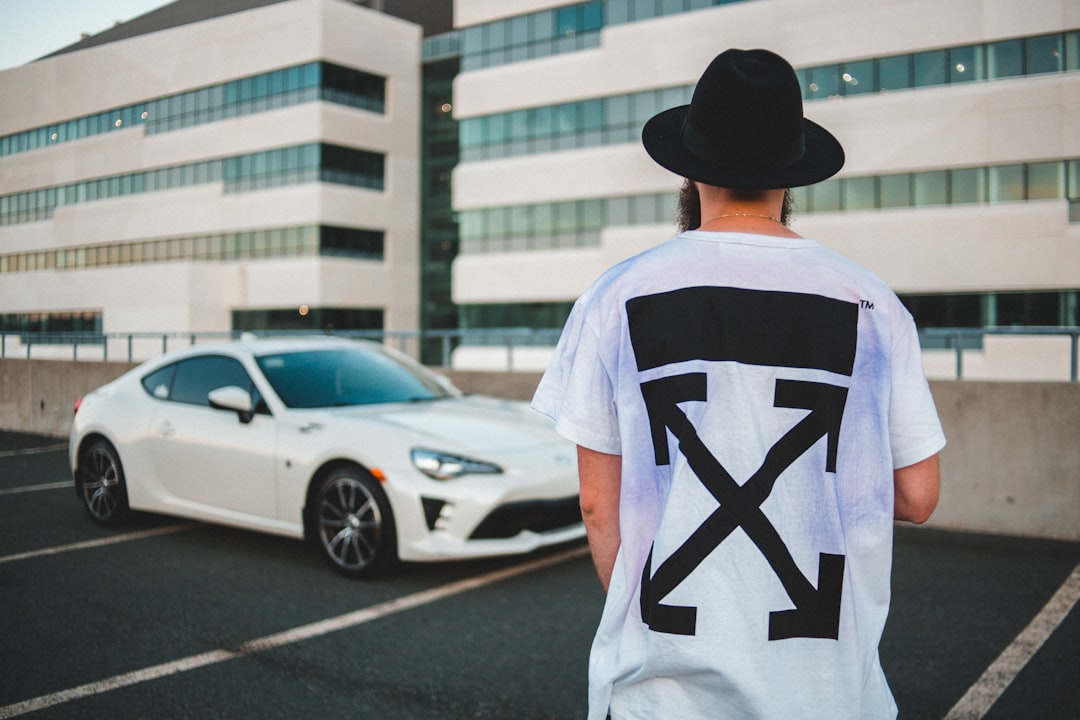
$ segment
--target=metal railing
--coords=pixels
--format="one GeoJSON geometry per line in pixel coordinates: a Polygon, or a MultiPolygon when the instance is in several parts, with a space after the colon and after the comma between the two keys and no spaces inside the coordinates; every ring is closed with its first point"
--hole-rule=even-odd
{"type": "MultiPolygon", "coordinates": [[[[235,332],[162,333],[30,333],[0,332],[0,358],[139,361],[144,360],[180,347],[199,343],[239,339],[245,333],[235,332]]],[[[561,329],[500,328],[415,331],[335,331],[334,336],[367,339],[389,344],[418,358],[422,344],[426,349],[425,356],[437,356],[442,367],[451,367],[453,350],[463,347],[487,347],[499,349],[505,356],[505,370],[514,370],[515,349],[527,347],[553,347],[558,339],[561,329]]],[[[1070,382],[1078,382],[1078,346],[1080,342],[1080,327],[1058,327],[925,328],[919,332],[924,349],[949,350],[955,354],[955,379],[964,379],[964,354],[982,349],[987,336],[1038,337],[1057,336],[1070,340],[1070,382]]],[[[266,331],[251,333],[258,336],[288,337],[312,336],[312,332],[266,331]]]]}
{"type": "Polygon", "coordinates": [[[514,349],[526,347],[554,347],[562,330],[557,328],[486,328],[423,331],[359,330],[340,330],[329,333],[306,331],[269,331],[181,332],[165,333],[157,332],[105,333],[71,332],[57,333],[0,332],[0,358],[81,360],[134,362],[148,359],[182,347],[203,343],[236,340],[248,335],[259,337],[311,337],[331,334],[336,337],[366,339],[385,343],[415,357],[420,355],[419,349],[422,345],[428,350],[423,354],[437,356],[442,367],[450,367],[453,350],[462,346],[498,348],[505,353],[507,370],[513,370],[514,349]]]}
{"type": "Polygon", "coordinates": [[[1072,326],[1055,326],[1037,327],[1022,327],[945,328],[926,328],[919,331],[920,337],[924,350],[929,348],[953,350],[955,357],[955,379],[962,380],[964,376],[964,352],[982,349],[984,340],[987,336],[1040,337],[1054,336],[1070,338],[1070,382],[1074,383],[1078,382],[1078,340],[1080,336],[1080,327],[1072,326]]]}

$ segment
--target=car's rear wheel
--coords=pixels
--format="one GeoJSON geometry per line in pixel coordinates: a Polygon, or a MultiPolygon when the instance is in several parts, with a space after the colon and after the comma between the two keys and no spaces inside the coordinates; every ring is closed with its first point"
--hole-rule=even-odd
{"type": "Polygon", "coordinates": [[[361,469],[353,466],[339,466],[331,470],[322,480],[315,495],[314,520],[317,524],[314,535],[328,560],[339,572],[352,577],[370,576],[387,570],[397,562],[394,522],[388,499],[376,479],[361,469]]]}
{"type": "Polygon", "coordinates": [[[127,517],[129,510],[125,479],[120,459],[114,447],[106,440],[96,440],[90,444],[82,454],[78,469],[79,475],[79,494],[85,508],[92,519],[101,525],[115,525],[120,523],[127,517]]]}

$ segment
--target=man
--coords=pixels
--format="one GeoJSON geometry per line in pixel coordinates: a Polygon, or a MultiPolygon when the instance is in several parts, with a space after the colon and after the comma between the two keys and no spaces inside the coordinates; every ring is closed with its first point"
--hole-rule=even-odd
{"type": "Polygon", "coordinates": [[[682,205],[699,227],[611,268],[578,299],[533,405],[556,420],[557,430],[578,444],[581,504],[593,558],[607,598],[590,659],[590,719],[757,718],[893,718],[898,713],[877,655],[889,603],[893,519],[925,522],[938,499],[938,454],[945,441],[922,368],[915,324],[891,290],[871,273],[793,232],[784,223],[785,189],[822,181],[842,168],[844,153],[832,134],[803,117],[800,89],[791,65],[770,51],[726,50],[704,72],[689,104],[652,117],[643,130],[644,147],[659,164],[692,182],[682,205]]]}

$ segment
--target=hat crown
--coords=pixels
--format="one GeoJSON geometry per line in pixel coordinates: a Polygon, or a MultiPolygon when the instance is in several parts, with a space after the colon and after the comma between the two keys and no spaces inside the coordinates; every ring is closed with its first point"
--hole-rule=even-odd
{"type": "Polygon", "coordinates": [[[801,90],[793,68],[781,57],[767,50],[745,50],[731,49],[717,56],[705,71],[694,91],[683,129],[683,143],[699,155],[712,157],[735,167],[783,167],[799,161],[805,152],[801,90]]]}
{"type": "Polygon", "coordinates": [[[753,189],[786,188],[814,184],[834,175],[844,166],[844,149],[830,132],[803,116],[802,94],[795,71],[787,61],[770,51],[729,49],[716,57],[701,76],[689,104],[666,109],[651,118],[642,129],[642,141],[647,152],[660,165],[688,179],[720,187],[753,189]]]}

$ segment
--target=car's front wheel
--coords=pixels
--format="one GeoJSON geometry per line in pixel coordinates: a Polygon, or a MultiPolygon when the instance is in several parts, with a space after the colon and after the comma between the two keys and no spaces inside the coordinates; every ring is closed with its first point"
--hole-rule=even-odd
{"type": "Polygon", "coordinates": [[[313,518],[317,525],[314,535],[328,560],[339,572],[352,577],[371,575],[388,570],[397,560],[394,522],[388,499],[376,479],[358,467],[340,466],[331,470],[322,480],[315,495],[313,518]]]}
{"type": "Polygon", "coordinates": [[[104,440],[96,440],[88,446],[82,454],[78,469],[79,494],[85,508],[92,519],[101,525],[117,525],[125,519],[129,511],[127,494],[124,474],[118,454],[112,445],[104,440]]]}

